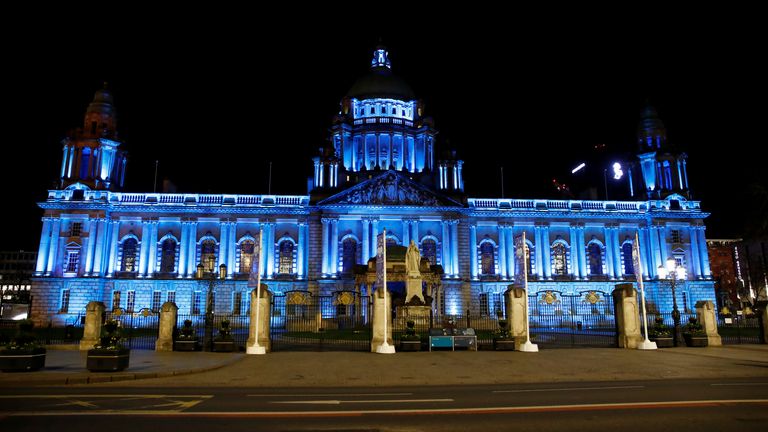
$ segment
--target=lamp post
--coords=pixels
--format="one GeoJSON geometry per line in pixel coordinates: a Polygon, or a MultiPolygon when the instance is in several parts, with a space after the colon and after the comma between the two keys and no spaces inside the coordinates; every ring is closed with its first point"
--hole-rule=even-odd
{"type": "Polygon", "coordinates": [[[686,271],[684,267],[678,266],[676,260],[671,257],[666,260],[666,266],[658,266],[658,273],[660,280],[667,280],[670,284],[672,292],[673,306],[673,310],[672,314],[674,326],[673,342],[675,347],[684,345],[680,323],[680,313],[678,309],[676,298],[676,286],[677,280],[686,280],[686,271]]]}
{"type": "Polygon", "coordinates": [[[214,272],[205,273],[203,264],[198,264],[196,268],[196,277],[201,284],[207,285],[206,302],[206,308],[204,324],[204,346],[206,351],[212,351],[213,345],[213,338],[214,304],[213,294],[215,286],[219,285],[225,281],[227,274],[227,268],[224,263],[219,266],[218,280],[214,272]]]}

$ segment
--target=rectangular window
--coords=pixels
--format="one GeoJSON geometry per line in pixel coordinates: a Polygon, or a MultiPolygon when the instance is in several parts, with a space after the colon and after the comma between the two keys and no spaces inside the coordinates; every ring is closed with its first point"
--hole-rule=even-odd
{"type": "Polygon", "coordinates": [[[480,312],[481,316],[488,316],[489,314],[489,301],[488,294],[486,293],[481,293],[479,296],[479,302],[480,312]]]}
{"type": "Polygon", "coordinates": [[[67,257],[66,269],[65,271],[69,273],[77,273],[78,269],[79,259],[79,249],[74,250],[68,250],[67,257]]]}
{"type": "Polygon", "coordinates": [[[682,243],[681,239],[681,235],[680,230],[671,230],[670,233],[672,243],[682,243]]]}
{"type": "Polygon", "coordinates": [[[112,305],[112,309],[113,311],[120,308],[121,304],[121,292],[119,291],[114,291],[113,294],[112,305]]]}
{"type": "Polygon", "coordinates": [[[165,301],[175,303],[175,291],[168,291],[167,294],[167,300],[165,301]]]}
{"type": "Polygon", "coordinates": [[[155,291],[153,292],[151,308],[152,312],[157,313],[160,311],[161,305],[161,292],[159,291],[155,291]]]}
{"type": "Polygon", "coordinates": [[[242,311],[242,292],[234,292],[233,295],[233,312],[232,310],[233,315],[241,315],[242,311]]]}
{"type": "Polygon", "coordinates": [[[65,289],[61,291],[61,295],[60,312],[63,313],[68,313],[69,304],[70,296],[70,291],[69,289],[65,289]]]}
{"type": "Polygon", "coordinates": [[[135,291],[132,291],[132,290],[127,292],[127,303],[126,312],[131,313],[133,313],[135,308],[135,291]]]}
{"type": "Polygon", "coordinates": [[[193,294],[192,303],[191,314],[195,315],[199,315],[201,310],[201,292],[196,290],[193,294]]]}
{"type": "Polygon", "coordinates": [[[70,236],[73,237],[79,237],[81,236],[82,228],[82,223],[80,222],[73,222],[71,227],[71,231],[70,236]]]}

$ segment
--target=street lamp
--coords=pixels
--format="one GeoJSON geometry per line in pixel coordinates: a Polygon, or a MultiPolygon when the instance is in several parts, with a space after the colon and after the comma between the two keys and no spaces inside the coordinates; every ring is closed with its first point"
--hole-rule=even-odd
{"type": "Polygon", "coordinates": [[[213,294],[215,286],[221,284],[225,281],[227,274],[227,268],[225,264],[219,265],[219,277],[217,280],[215,272],[205,273],[203,264],[198,264],[196,268],[196,277],[201,284],[207,284],[205,322],[204,320],[205,327],[204,342],[206,351],[212,351],[213,343],[213,329],[214,307],[213,294]]]}
{"type": "Polygon", "coordinates": [[[659,278],[666,280],[670,283],[672,292],[673,306],[673,310],[672,314],[674,325],[673,343],[675,347],[684,345],[680,323],[680,312],[679,312],[676,300],[676,291],[675,291],[677,280],[686,280],[686,271],[684,267],[678,265],[675,259],[671,257],[666,260],[666,266],[658,266],[658,272],[659,278]]]}

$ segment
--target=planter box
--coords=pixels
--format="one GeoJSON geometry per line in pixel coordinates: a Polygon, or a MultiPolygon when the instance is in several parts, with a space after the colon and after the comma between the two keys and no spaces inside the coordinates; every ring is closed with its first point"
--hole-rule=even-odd
{"type": "Polygon", "coordinates": [[[684,339],[687,347],[704,347],[708,346],[708,340],[707,336],[693,336],[689,334],[683,334],[684,339]]]}
{"type": "Polygon", "coordinates": [[[4,372],[13,372],[36,371],[44,367],[46,354],[45,348],[37,348],[29,350],[8,350],[0,351],[0,369],[4,372]]]}
{"type": "Polygon", "coordinates": [[[235,350],[235,345],[234,341],[214,341],[213,344],[213,351],[216,352],[234,352],[235,350]]]}
{"type": "Polygon", "coordinates": [[[672,337],[651,337],[650,340],[656,343],[658,349],[659,348],[665,348],[674,347],[674,341],[672,337]]]}
{"type": "Polygon", "coordinates": [[[515,339],[493,339],[493,346],[494,350],[499,351],[515,351],[515,339]]]}
{"type": "Polygon", "coordinates": [[[126,348],[116,350],[108,349],[92,349],[87,351],[87,369],[92,372],[98,372],[121,371],[129,367],[129,360],[130,350],[126,348]]]}
{"type": "Polygon", "coordinates": [[[174,351],[196,351],[200,350],[200,346],[198,340],[175,340],[174,343],[174,351]]]}
{"type": "Polygon", "coordinates": [[[400,347],[399,351],[404,352],[411,352],[420,351],[421,349],[421,342],[420,340],[416,341],[405,341],[401,340],[400,343],[400,347]]]}

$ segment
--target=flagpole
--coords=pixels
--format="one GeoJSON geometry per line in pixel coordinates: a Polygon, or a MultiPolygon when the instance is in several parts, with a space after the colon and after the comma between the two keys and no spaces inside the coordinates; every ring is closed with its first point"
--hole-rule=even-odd
{"type": "MultiPolygon", "coordinates": [[[[259,253],[252,258],[257,261],[256,265],[257,269],[256,280],[256,301],[255,332],[254,345],[246,347],[246,354],[266,354],[266,349],[259,344],[260,307],[260,294],[261,262],[261,253],[264,253],[261,249],[262,241],[262,231],[259,230],[255,247],[258,247],[259,253]]],[[[253,272],[253,264],[251,267],[251,272],[253,272]]],[[[255,307],[252,303],[250,307],[255,307]]]]}
{"type": "Polygon", "coordinates": [[[520,351],[525,352],[538,352],[538,345],[531,343],[529,330],[530,326],[529,306],[528,289],[528,265],[526,256],[527,244],[525,230],[522,235],[522,247],[523,279],[523,283],[525,302],[526,324],[526,341],[520,345],[520,351]]]}
{"type": "Polygon", "coordinates": [[[390,307],[388,307],[387,296],[387,288],[386,255],[386,229],[383,229],[382,232],[377,239],[377,247],[381,247],[381,253],[377,255],[377,267],[379,266],[378,259],[382,260],[381,266],[382,276],[382,286],[376,289],[383,289],[383,295],[384,303],[383,308],[384,314],[384,330],[383,343],[376,348],[376,352],[382,354],[390,354],[395,353],[395,347],[388,344],[388,322],[391,311],[390,307]]]}
{"type": "Polygon", "coordinates": [[[633,252],[636,256],[636,268],[634,270],[637,275],[637,279],[641,294],[642,311],[644,334],[645,338],[644,341],[638,344],[637,349],[644,350],[652,350],[657,349],[656,343],[649,340],[648,335],[647,321],[646,308],[646,304],[644,292],[644,287],[642,266],[642,262],[639,249],[639,237],[636,230],[635,241],[633,248],[633,252]]]}

